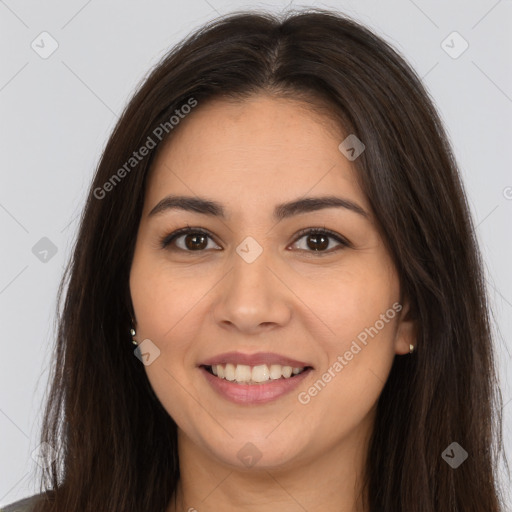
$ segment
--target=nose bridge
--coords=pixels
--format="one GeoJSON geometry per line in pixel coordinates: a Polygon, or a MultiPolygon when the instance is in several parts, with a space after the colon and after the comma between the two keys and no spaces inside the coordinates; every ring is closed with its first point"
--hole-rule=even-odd
{"type": "Polygon", "coordinates": [[[236,248],[236,253],[233,254],[233,266],[225,285],[222,289],[222,296],[217,307],[216,318],[220,322],[233,324],[242,330],[253,330],[262,324],[281,324],[287,321],[289,314],[289,305],[285,291],[270,269],[275,266],[272,262],[272,251],[261,246],[254,237],[246,237],[236,248]]]}
{"type": "Polygon", "coordinates": [[[247,305],[260,303],[260,306],[269,299],[269,289],[270,281],[273,277],[268,267],[272,265],[271,261],[271,252],[268,248],[264,248],[255,238],[248,236],[236,248],[236,254],[233,255],[233,266],[231,288],[231,297],[243,302],[247,301],[247,305]]]}
{"type": "Polygon", "coordinates": [[[272,265],[271,260],[271,253],[270,249],[261,245],[252,237],[248,237],[237,246],[235,255],[233,255],[233,280],[235,285],[241,285],[241,287],[258,288],[263,292],[268,285],[268,281],[271,274],[268,267],[272,265]]]}

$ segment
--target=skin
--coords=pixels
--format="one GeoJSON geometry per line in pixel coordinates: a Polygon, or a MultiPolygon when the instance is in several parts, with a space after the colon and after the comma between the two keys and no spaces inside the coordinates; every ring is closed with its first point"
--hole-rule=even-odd
{"type": "Polygon", "coordinates": [[[130,276],[130,286],[135,315],[138,342],[149,338],[161,352],[145,369],[156,395],[177,424],[181,477],[177,492],[177,509],[172,499],[167,511],[259,511],[365,511],[357,499],[377,402],[396,355],[408,354],[414,330],[394,265],[377,228],[367,199],[359,187],[353,165],[337,148],[346,136],[334,122],[295,100],[278,98],[261,93],[239,103],[216,100],[197,106],[180,124],[155,161],[149,178],[130,276]],[[234,404],[215,393],[197,365],[214,355],[235,350],[248,353],[274,352],[307,362],[315,368],[298,389],[269,403],[256,405],[234,404]],[[308,390],[366,328],[373,326],[397,302],[404,308],[379,331],[307,405],[298,402],[298,393],[308,390]],[[344,208],[331,208],[300,214],[277,222],[271,217],[276,203],[323,195],[336,195],[358,203],[368,214],[368,218],[344,208]],[[227,219],[174,209],[148,216],[153,207],[168,194],[200,196],[223,203],[227,219]],[[343,247],[333,238],[322,254],[309,236],[296,236],[300,229],[325,227],[348,239],[353,247],[343,247]],[[189,234],[188,253],[185,234],[163,249],[159,239],[188,224],[211,232],[206,248],[196,249],[198,242],[189,234]],[[236,247],[249,235],[264,248],[260,256],[250,265],[236,253],[236,247]],[[236,455],[249,441],[257,447],[262,457],[249,469],[236,455]]]}

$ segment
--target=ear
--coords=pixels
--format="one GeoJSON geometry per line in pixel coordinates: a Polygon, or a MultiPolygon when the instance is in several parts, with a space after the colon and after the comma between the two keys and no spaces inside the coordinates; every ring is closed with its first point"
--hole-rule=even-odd
{"type": "Polygon", "coordinates": [[[417,340],[417,322],[415,317],[412,313],[409,300],[404,300],[402,304],[402,308],[398,314],[398,324],[395,339],[395,353],[401,355],[405,355],[410,353],[410,345],[414,345],[416,348],[417,340]]]}

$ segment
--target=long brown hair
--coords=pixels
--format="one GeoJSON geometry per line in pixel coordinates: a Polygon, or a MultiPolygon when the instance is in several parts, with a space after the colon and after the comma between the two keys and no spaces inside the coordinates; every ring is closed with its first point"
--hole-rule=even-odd
{"type": "Polygon", "coordinates": [[[126,107],[103,152],[85,207],[74,251],[59,290],[58,332],[50,389],[41,436],[59,455],[41,475],[41,490],[48,496],[38,504],[38,512],[80,512],[106,510],[121,512],[164,512],[172,497],[179,479],[176,425],[154,394],[140,361],[134,356],[129,331],[133,313],[129,289],[129,274],[149,169],[159,148],[180,126],[171,126],[170,118],[193,100],[199,105],[222,95],[241,100],[260,91],[328,106],[344,132],[356,134],[365,143],[365,151],[353,162],[398,271],[403,294],[410,300],[412,314],[417,320],[417,352],[411,356],[396,358],[378,403],[376,422],[367,459],[365,491],[371,512],[497,512],[501,510],[497,471],[502,449],[500,404],[481,261],[468,205],[448,139],[433,103],[415,72],[389,44],[355,21],[331,11],[309,9],[280,16],[264,13],[238,12],[212,21],[172,49],[153,70],[126,107]],[[441,455],[455,441],[470,455],[467,460],[454,470],[441,455]],[[144,159],[130,160],[141,147],[151,147],[144,159]]]}

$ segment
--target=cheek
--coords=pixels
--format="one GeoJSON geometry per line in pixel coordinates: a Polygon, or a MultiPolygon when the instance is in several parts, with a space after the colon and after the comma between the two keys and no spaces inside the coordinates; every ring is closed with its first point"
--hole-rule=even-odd
{"type": "Polygon", "coordinates": [[[318,369],[316,379],[300,390],[299,402],[304,405],[306,413],[325,429],[325,436],[344,436],[360,425],[375,407],[389,374],[395,356],[393,346],[393,342],[397,324],[395,310],[391,307],[382,311],[388,323],[379,318],[380,308],[376,308],[374,312],[362,314],[356,309],[347,309],[337,317],[335,328],[336,336],[323,337],[322,348],[327,355],[327,362],[318,369]]]}
{"type": "Polygon", "coordinates": [[[137,323],[137,340],[149,339],[157,346],[160,352],[153,362],[145,367],[147,377],[153,390],[167,412],[181,428],[190,430],[194,426],[190,420],[197,413],[187,391],[193,359],[190,354],[190,345],[189,340],[193,338],[197,323],[190,321],[190,315],[197,314],[196,308],[200,305],[200,299],[204,293],[172,275],[160,266],[158,262],[142,253],[135,253],[130,275],[130,290],[137,323]]]}
{"type": "Polygon", "coordinates": [[[383,254],[381,259],[377,257],[348,264],[343,268],[326,276],[316,276],[315,280],[301,278],[294,283],[294,289],[304,305],[302,318],[310,318],[309,329],[319,334],[319,339],[328,340],[328,346],[341,350],[361,333],[377,324],[377,329],[383,333],[382,339],[389,338],[394,329],[393,320],[396,316],[396,312],[392,305],[398,302],[400,297],[398,280],[393,267],[387,262],[383,254]]]}
{"type": "Polygon", "coordinates": [[[144,254],[136,255],[132,265],[130,276],[130,288],[132,300],[136,316],[138,334],[151,339],[158,343],[165,344],[167,339],[175,336],[176,326],[180,325],[180,336],[183,332],[183,329],[189,327],[188,315],[193,314],[194,309],[199,303],[204,292],[201,286],[192,286],[192,281],[175,275],[162,263],[144,254]]]}
{"type": "Polygon", "coordinates": [[[367,265],[358,269],[352,267],[351,271],[340,273],[336,278],[326,282],[320,294],[319,288],[304,287],[301,292],[305,302],[316,314],[312,319],[308,330],[316,332],[315,342],[319,351],[326,355],[319,370],[319,378],[313,388],[305,390],[311,401],[315,400],[318,407],[318,415],[326,412],[325,404],[331,403],[349,411],[359,418],[369,410],[377,399],[387,379],[394,357],[394,344],[400,307],[398,282],[392,267],[375,261],[373,265],[367,265]],[[317,395],[323,398],[312,398],[317,395]]]}
{"type": "Polygon", "coordinates": [[[337,307],[330,307],[326,314],[327,320],[338,341],[340,350],[349,350],[349,345],[356,340],[367,347],[372,339],[378,340],[377,347],[386,348],[391,348],[396,328],[396,321],[398,304],[397,300],[398,296],[387,291],[367,289],[358,290],[350,289],[352,295],[344,300],[338,302],[337,307]]]}

